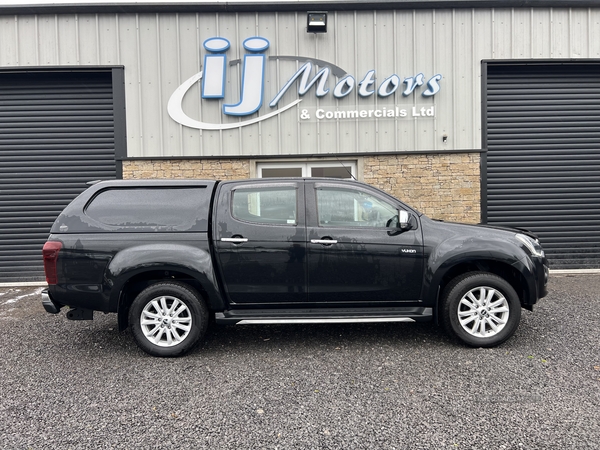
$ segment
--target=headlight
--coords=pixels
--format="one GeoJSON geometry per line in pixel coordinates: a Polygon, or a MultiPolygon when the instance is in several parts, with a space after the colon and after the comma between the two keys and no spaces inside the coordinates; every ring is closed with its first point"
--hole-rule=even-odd
{"type": "Polygon", "coordinates": [[[543,250],[538,240],[532,239],[531,237],[521,234],[516,234],[515,237],[524,244],[533,256],[540,257],[544,257],[545,255],[543,250]]]}

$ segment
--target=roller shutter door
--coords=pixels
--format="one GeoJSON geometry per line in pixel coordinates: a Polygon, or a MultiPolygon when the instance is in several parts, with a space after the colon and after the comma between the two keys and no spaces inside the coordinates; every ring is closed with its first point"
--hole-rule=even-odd
{"type": "Polygon", "coordinates": [[[86,182],[99,179],[114,179],[116,175],[112,78],[110,71],[96,73],[84,72],[38,73],[0,73],[0,282],[44,281],[41,250],[54,220],[65,206],[87,187],[86,182]]]}
{"type": "Polygon", "coordinates": [[[488,149],[484,183],[484,221],[490,224],[522,227],[537,232],[554,269],[600,268],[600,63],[583,64],[579,63],[498,64],[488,63],[484,107],[486,130],[484,134],[488,149]]]}

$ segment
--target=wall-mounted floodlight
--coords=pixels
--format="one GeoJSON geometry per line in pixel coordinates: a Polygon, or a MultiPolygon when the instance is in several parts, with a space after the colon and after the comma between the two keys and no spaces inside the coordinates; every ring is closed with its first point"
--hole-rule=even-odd
{"type": "Polygon", "coordinates": [[[321,11],[313,11],[307,13],[307,33],[327,33],[327,12],[321,11]]]}

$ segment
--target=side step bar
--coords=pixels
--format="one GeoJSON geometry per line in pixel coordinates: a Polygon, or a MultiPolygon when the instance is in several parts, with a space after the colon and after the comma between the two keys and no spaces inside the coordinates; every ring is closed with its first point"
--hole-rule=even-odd
{"type": "Polygon", "coordinates": [[[402,308],[373,309],[367,308],[347,309],[333,309],[287,310],[232,310],[215,313],[215,319],[217,324],[236,324],[240,325],[253,324],[306,324],[363,323],[431,321],[433,317],[432,308],[402,308]]]}
{"type": "Polygon", "coordinates": [[[362,323],[385,322],[415,322],[415,320],[411,318],[400,317],[394,318],[372,318],[364,317],[362,318],[313,318],[283,319],[285,318],[277,319],[244,319],[236,323],[236,325],[257,324],[296,324],[339,323],[362,323]]]}

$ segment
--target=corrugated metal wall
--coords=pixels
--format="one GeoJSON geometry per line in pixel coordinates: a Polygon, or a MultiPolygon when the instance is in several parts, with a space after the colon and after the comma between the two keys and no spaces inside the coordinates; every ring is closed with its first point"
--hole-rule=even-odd
{"type": "Polygon", "coordinates": [[[68,203],[89,186],[85,184],[92,180],[116,178],[112,72],[82,73],[65,72],[43,73],[0,73],[0,283],[44,280],[41,250],[55,219],[68,203]]]}
{"type": "MultiPolygon", "coordinates": [[[[26,15],[0,17],[0,66],[89,65],[125,65],[127,105],[127,144],[129,156],[189,156],[271,154],[294,154],[372,151],[470,149],[481,147],[480,62],[485,59],[552,58],[600,58],[600,8],[582,9],[508,9],[330,12],[327,34],[307,34],[305,13],[170,14],[26,15]],[[299,123],[297,109],[255,125],[229,131],[200,131],[180,126],[166,114],[167,101],[176,87],[201,69],[204,40],[214,36],[224,36],[233,44],[227,54],[230,61],[243,56],[242,40],[255,34],[267,38],[272,44],[266,55],[297,55],[320,59],[339,66],[360,80],[368,70],[375,69],[378,81],[394,73],[403,78],[422,72],[428,77],[439,73],[443,75],[441,91],[432,99],[424,99],[419,95],[405,98],[398,94],[386,99],[349,97],[336,101],[330,94],[318,100],[312,90],[303,97],[302,108],[330,107],[435,105],[436,118],[411,118],[319,123],[315,121],[299,123]],[[448,135],[448,142],[443,145],[441,136],[448,135]]],[[[270,80],[266,96],[272,98],[295,69],[295,62],[267,62],[270,80]]],[[[207,104],[200,109],[198,89],[191,88],[183,106],[190,116],[220,120],[220,106],[207,104]]],[[[239,74],[228,78],[226,97],[238,101],[239,74]]],[[[260,113],[271,111],[265,101],[260,113]]]]}

